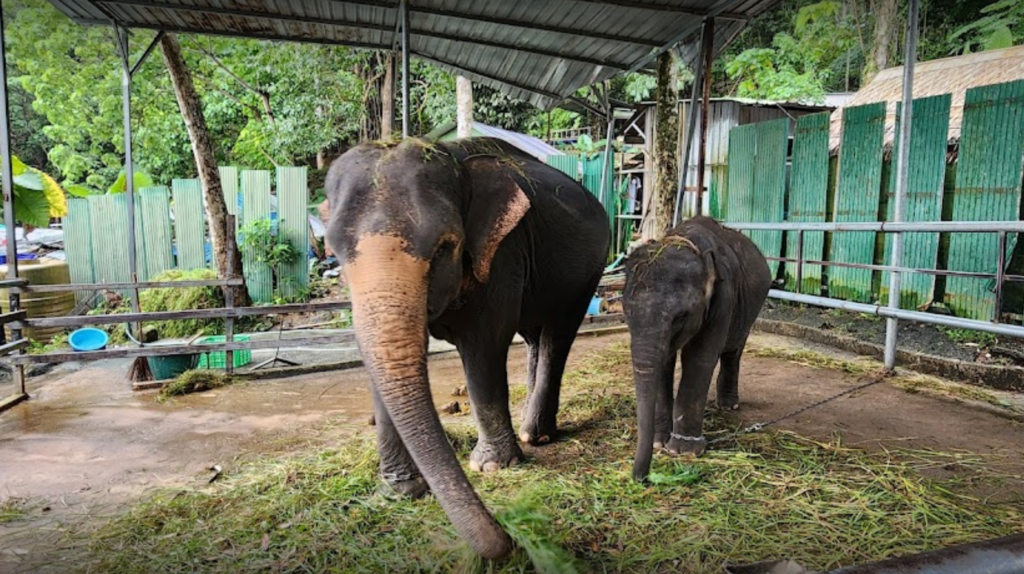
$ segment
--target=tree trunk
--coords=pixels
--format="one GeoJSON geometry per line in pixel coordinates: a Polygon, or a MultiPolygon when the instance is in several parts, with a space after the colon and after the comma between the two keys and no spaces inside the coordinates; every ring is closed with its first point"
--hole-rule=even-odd
{"type": "Polygon", "coordinates": [[[394,91],[395,83],[395,69],[396,59],[393,53],[388,52],[385,58],[385,73],[381,93],[382,106],[381,115],[381,139],[388,140],[392,138],[394,128],[395,102],[395,95],[394,91]]]}
{"type": "Polygon", "coordinates": [[[889,67],[891,48],[894,40],[897,27],[898,0],[872,0],[871,5],[875,20],[870,49],[862,76],[861,86],[867,85],[878,72],[889,67]]]}
{"type": "MultiPolygon", "coordinates": [[[[228,241],[228,210],[226,205],[213,147],[203,113],[201,100],[195,89],[192,78],[182,55],[180,44],[173,33],[165,33],[161,40],[161,47],[172,82],[181,113],[187,129],[203,190],[205,208],[212,246],[213,258],[218,275],[221,279],[229,277],[243,278],[242,265],[237,246],[228,241]],[[233,250],[233,268],[228,268],[228,249],[233,250]]],[[[246,286],[234,287],[234,304],[247,306],[250,302],[246,286]]]]}
{"type": "Polygon", "coordinates": [[[466,138],[471,137],[472,133],[473,115],[473,104],[472,83],[469,79],[459,75],[456,79],[457,113],[457,138],[466,138]]]}
{"type": "Polygon", "coordinates": [[[678,144],[679,122],[677,109],[678,97],[674,60],[670,51],[659,56],[657,66],[655,154],[654,163],[656,178],[653,201],[650,205],[653,209],[654,233],[655,238],[660,238],[671,226],[675,208],[676,190],[678,178],[678,144]]]}

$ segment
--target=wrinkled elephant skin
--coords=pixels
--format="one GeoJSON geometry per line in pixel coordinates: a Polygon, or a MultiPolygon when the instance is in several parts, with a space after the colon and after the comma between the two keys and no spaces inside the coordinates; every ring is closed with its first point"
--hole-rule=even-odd
{"type": "Polygon", "coordinates": [[[640,246],[627,258],[623,305],[631,340],[631,350],[637,399],[638,445],[633,474],[636,480],[645,480],[649,472],[653,450],[663,448],[673,454],[701,455],[708,445],[703,433],[703,418],[710,382],[716,365],[721,363],[717,383],[717,403],[721,408],[731,410],[739,407],[738,380],[740,361],[749,332],[767,296],[771,282],[770,270],[757,247],[743,234],[724,228],[710,218],[698,217],[686,221],[669,232],[663,239],[640,246]],[[675,365],[678,353],[683,372],[673,399],[675,365]]]}
{"type": "Polygon", "coordinates": [[[537,445],[554,437],[561,379],[568,353],[599,279],[608,250],[609,232],[606,214],[598,201],[574,180],[499,140],[481,138],[434,144],[417,140],[359,145],[333,162],[325,187],[331,209],[326,242],[342,263],[350,290],[357,341],[371,377],[382,475],[391,490],[415,497],[430,488],[459,532],[482,556],[494,559],[508,555],[513,544],[473,491],[444,433],[429,390],[426,366],[428,334],[456,345],[462,359],[479,438],[468,463],[472,470],[492,471],[517,463],[523,456],[517,438],[537,445]],[[508,349],[516,332],[527,341],[530,356],[527,406],[519,435],[512,428],[506,367],[508,349]]]}

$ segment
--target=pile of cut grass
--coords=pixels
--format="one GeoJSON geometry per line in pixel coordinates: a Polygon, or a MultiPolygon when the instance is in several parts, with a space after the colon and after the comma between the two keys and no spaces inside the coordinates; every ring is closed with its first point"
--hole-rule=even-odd
{"type": "MultiPolygon", "coordinates": [[[[521,547],[508,562],[486,565],[458,538],[435,499],[397,501],[378,493],[377,464],[372,435],[360,435],[338,451],[318,451],[254,461],[206,488],[162,493],[98,530],[91,541],[92,571],[141,572],[322,572],[576,572],[589,571],[718,573],[724,561],[738,563],[789,557],[811,567],[825,569],[1009,534],[1024,529],[1024,513],[1018,505],[996,504],[966,496],[959,481],[934,482],[922,477],[922,468],[956,468],[964,481],[998,480],[976,455],[897,451],[874,455],[845,447],[836,440],[817,442],[783,431],[746,435],[690,462],[656,456],[651,486],[636,484],[630,477],[635,431],[628,348],[618,345],[586,358],[584,367],[568,373],[561,417],[567,435],[556,444],[540,449],[530,462],[492,475],[470,475],[474,486],[521,547]]],[[[449,437],[464,462],[476,435],[470,425],[449,425],[449,437]]],[[[713,434],[731,431],[723,418],[710,417],[713,434]]]]}
{"type": "Polygon", "coordinates": [[[210,370],[189,370],[179,376],[162,387],[158,395],[159,400],[165,400],[171,397],[217,389],[236,382],[234,377],[210,370]]]}

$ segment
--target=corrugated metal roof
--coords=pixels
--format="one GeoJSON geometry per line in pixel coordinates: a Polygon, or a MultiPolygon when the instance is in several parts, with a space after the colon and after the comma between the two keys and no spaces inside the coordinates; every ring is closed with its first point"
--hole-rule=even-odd
{"type": "MultiPolygon", "coordinates": [[[[474,121],[472,125],[472,129],[475,135],[498,138],[507,142],[542,161],[549,156],[566,155],[562,151],[535,137],[474,121]]],[[[449,122],[430,132],[425,138],[429,139],[440,140],[455,130],[456,126],[455,122],[449,122]]]]}
{"type": "MultiPolygon", "coordinates": [[[[950,142],[959,141],[966,92],[970,88],[1024,79],[1024,45],[1010,48],[994,50],[918,63],[914,67],[913,98],[947,94],[952,95],[948,136],[950,142]]],[[[879,102],[887,102],[886,114],[885,147],[891,147],[894,135],[896,103],[902,99],[902,86],[903,66],[881,70],[870,83],[845,102],[844,108],[879,102]]],[[[831,122],[830,148],[834,151],[839,145],[842,122],[842,108],[833,111],[831,122]]]]}
{"type": "MultiPolygon", "coordinates": [[[[658,53],[678,44],[679,55],[688,61],[694,57],[702,19],[708,15],[716,16],[715,48],[718,53],[745,27],[747,20],[769,8],[776,0],[491,0],[417,0],[408,4],[411,54],[548,110],[581,87],[606,79],[622,71],[647,67],[658,53]]],[[[48,0],[71,18],[83,24],[108,24],[113,20],[126,27],[344,45],[389,50],[395,43],[399,0],[48,0]]]]}

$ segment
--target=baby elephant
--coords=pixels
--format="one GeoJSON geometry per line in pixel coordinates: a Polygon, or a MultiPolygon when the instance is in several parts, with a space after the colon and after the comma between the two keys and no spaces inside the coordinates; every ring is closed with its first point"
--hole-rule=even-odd
{"type": "Polygon", "coordinates": [[[638,446],[633,473],[634,479],[642,481],[648,476],[653,448],[665,448],[672,454],[702,454],[707,444],[701,427],[711,378],[716,365],[722,360],[717,385],[717,404],[726,410],[739,408],[738,375],[741,356],[750,330],[768,293],[771,282],[770,271],[758,248],[748,238],[705,217],[697,217],[680,224],[659,241],[651,241],[632,252],[626,262],[626,279],[623,304],[630,335],[638,418],[638,446]],[[682,374],[673,404],[673,382],[677,352],[681,356],[682,374]]]}

